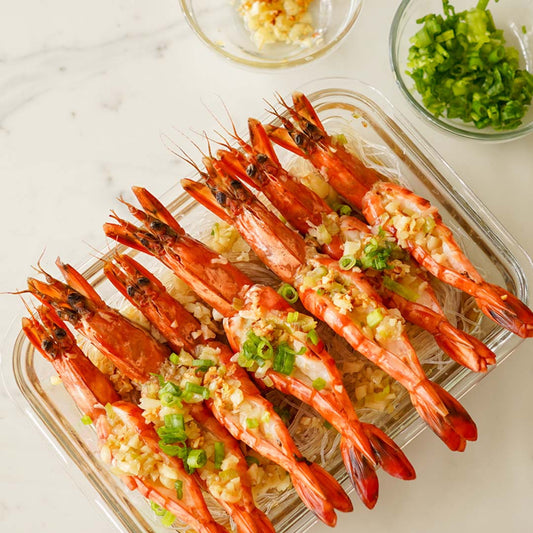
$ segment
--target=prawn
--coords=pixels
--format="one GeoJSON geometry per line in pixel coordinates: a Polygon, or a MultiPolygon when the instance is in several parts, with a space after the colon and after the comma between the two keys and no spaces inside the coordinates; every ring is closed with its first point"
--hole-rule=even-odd
{"type": "Polygon", "coordinates": [[[191,527],[202,533],[221,533],[227,530],[214,521],[208,510],[200,488],[195,478],[186,472],[181,461],[163,454],[158,446],[158,436],[154,428],[145,421],[140,408],[129,402],[122,401],[107,377],[96,368],[77,345],[74,336],[56,313],[46,308],[38,308],[39,319],[35,314],[22,318],[22,329],[32,344],[53,366],[65,387],[85,416],[89,417],[97,432],[102,455],[119,472],[126,485],[132,490],[137,489],[142,495],[163,508],[191,527]],[[124,464],[128,454],[135,454],[139,466],[137,474],[126,470],[124,464]]]}
{"type": "Polygon", "coordinates": [[[367,506],[373,507],[377,498],[377,480],[373,467],[380,463],[390,475],[406,479],[414,478],[414,470],[399,448],[377,428],[359,422],[344,388],[333,359],[326,351],[314,330],[315,320],[295,311],[273,288],[255,284],[225,259],[183,233],[178,224],[158,201],[144,189],[135,188],[134,191],[144,208],[142,212],[129,204],[130,211],[143,222],[144,229],[133,230],[132,225],[119,220],[119,224],[106,224],[105,233],[125,244],[143,249],[155,255],[192,287],[205,286],[205,280],[214,280],[218,277],[226,279],[241,280],[242,286],[232,294],[225,294],[226,306],[219,305],[220,283],[210,283],[209,291],[202,288],[203,298],[225,315],[224,326],[231,345],[239,355],[237,361],[263,379],[265,383],[295,396],[312,406],[338,429],[343,437],[341,447],[346,466],[361,497],[367,506]],[[203,272],[201,278],[197,279],[197,265],[201,265],[203,272]],[[165,244],[162,254],[156,243],[156,239],[165,244]],[[147,237],[149,227],[152,233],[153,244],[147,237]],[[284,366],[277,357],[287,360],[284,366]],[[236,307],[235,300],[243,303],[236,307]],[[308,336],[311,329],[313,333],[310,340],[308,336]],[[163,227],[170,221],[172,226],[163,227]],[[279,355],[281,349],[286,356],[279,355]],[[172,238],[179,233],[179,238],[172,238]],[[224,276],[218,275],[223,270],[224,276]]]}

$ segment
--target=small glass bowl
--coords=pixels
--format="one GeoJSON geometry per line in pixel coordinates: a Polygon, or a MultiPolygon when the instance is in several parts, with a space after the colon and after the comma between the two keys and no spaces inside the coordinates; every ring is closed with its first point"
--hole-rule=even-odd
{"type": "MultiPolygon", "coordinates": [[[[417,111],[432,123],[449,132],[462,136],[480,140],[505,141],[521,137],[533,132],[533,103],[529,108],[519,127],[512,130],[496,130],[490,127],[478,129],[472,124],[465,123],[459,119],[448,119],[442,116],[437,118],[423,106],[421,97],[415,89],[413,80],[406,74],[408,53],[411,45],[410,39],[421,27],[416,20],[430,13],[442,13],[442,0],[403,0],[394,17],[390,33],[390,59],[396,80],[402,92],[417,111]]],[[[504,30],[506,46],[513,46],[520,52],[520,66],[533,74],[533,0],[505,0],[497,3],[491,0],[488,7],[494,18],[496,28],[504,30]],[[526,33],[522,32],[525,24],[526,33]]],[[[475,7],[477,0],[450,0],[457,12],[475,7]]]]}
{"type": "Polygon", "coordinates": [[[265,44],[262,48],[258,48],[238,11],[240,0],[180,0],[180,5],[188,23],[201,40],[212,49],[226,58],[244,65],[261,68],[284,68],[307,63],[323,55],[337,46],[349,31],[358,17],[362,6],[362,0],[314,0],[309,7],[315,32],[310,46],[301,46],[297,44],[265,44]]]}

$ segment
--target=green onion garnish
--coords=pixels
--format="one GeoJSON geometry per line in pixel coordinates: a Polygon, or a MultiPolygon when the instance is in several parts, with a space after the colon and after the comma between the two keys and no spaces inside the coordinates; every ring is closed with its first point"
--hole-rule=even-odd
{"type": "Polygon", "coordinates": [[[173,352],[173,353],[170,354],[169,359],[173,364],[178,365],[179,363],[179,355],[173,352]]]}
{"type": "Polygon", "coordinates": [[[524,24],[521,28],[522,33],[525,34],[527,33],[527,29],[525,25],[524,24]]]}
{"type": "Polygon", "coordinates": [[[307,333],[307,338],[312,344],[316,346],[318,344],[319,340],[318,334],[314,328],[307,333]]]}
{"type": "Polygon", "coordinates": [[[271,344],[267,339],[264,338],[263,337],[259,343],[258,342],[256,355],[262,359],[272,359],[273,357],[273,348],[271,344]]]}
{"type": "Polygon", "coordinates": [[[81,419],[82,424],[87,425],[91,425],[93,422],[90,416],[88,415],[84,415],[81,419]]]}
{"type": "Polygon", "coordinates": [[[249,466],[251,466],[253,464],[260,465],[260,460],[253,456],[248,455],[244,457],[248,465],[249,466]]]}
{"type": "Polygon", "coordinates": [[[369,313],[366,318],[367,324],[370,328],[373,328],[377,326],[383,320],[384,316],[381,310],[381,309],[378,308],[369,313]]]}
{"type": "Polygon", "coordinates": [[[319,391],[323,390],[326,386],[327,385],[326,381],[322,378],[319,377],[314,380],[313,379],[312,385],[315,390],[319,391]]]}
{"type": "Polygon", "coordinates": [[[165,527],[170,527],[174,522],[176,518],[174,514],[173,515],[170,511],[166,511],[161,520],[161,524],[165,527]]]}
{"type": "Polygon", "coordinates": [[[473,123],[478,129],[490,126],[497,130],[514,129],[519,125],[533,98],[533,74],[519,68],[519,51],[513,47],[507,47],[502,30],[496,28],[490,11],[486,9],[489,0],[479,0],[474,8],[456,13],[448,1],[443,0],[444,15],[429,14],[417,21],[422,27],[411,40],[407,64],[408,74],[412,79],[426,109],[435,116],[444,116],[451,120],[457,118],[466,123],[473,123]]]}
{"type": "Polygon", "coordinates": [[[333,428],[332,424],[330,422],[326,421],[324,421],[323,426],[328,430],[333,428]]]}
{"type": "Polygon", "coordinates": [[[296,311],[292,312],[289,312],[286,319],[287,323],[294,323],[298,321],[299,317],[299,313],[296,311]]]}
{"type": "Polygon", "coordinates": [[[225,456],[224,442],[215,442],[214,447],[214,462],[215,468],[220,469],[225,456]]]}
{"type": "Polygon", "coordinates": [[[187,466],[190,470],[200,468],[204,466],[207,462],[207,456],[205,450],[201,449],[193,449],[189,451],[186,461],[187,466]]]}
{"type": "Polygon", "coordinates": [[[195,394],[201,395],[203,399],[209,399],[210,395],[209,389],[203,386],[190,382],[186,382],[185,387],[185,391],[186,393],[195,394]]]}
{"type": "Polygon", "coordinates": [[[298,298],[298,293],[294,287],[287,283],[283,283],[278,290],[278,292],[288,303],[293,304],[297,302],[298,298]]]}
{"type": "Polygon", "coordinates": [[[339,215],[344,216],[350,215],[352,212],[352,210],[350,206],[345,204],[342,204],[336,209],[339,214],[339,215]]]}
{"type": "Polygon", "coordinates": [[[402,297],[407,300],[412,302],[416,302],[420,295],[415,291],[401,284],[387,276],[383,276],[383,285],[388,289],[402,297]]]}
{"type": "Polygon", "coordinates": [[[182,499],[183,497],[183,481],[179,480],[177,480],[174,485],[176,492],[177,499],[182,499]]]}
{"type": "Polygon", "coordinates": [[[181,407],[182,403],[180,397],[182,396],[182,392],[180,388],[175,384],[171,382],[166,382],[163,380],[164,385],[159,389],[158,396],[161,401],[162,405],[166,407],[170,407],[174,406],[181,407]]]}
{"type": "Polygon", "coordinates": [[[356,266],[357,261],[355,257],[351,255],[345,255],[340,258],[339,263],[340,268],[344,270],[350,270],[355,266],[356,266]]]}
{"type": "Polygon", "coordinates": [[[167,455],[171,457],[177,457],[183,460],[187,457],[188,453],[188,448],[181,444],[167,444],[160,440],[158,444],[159,448],[167,455]]]}
{"type": "Polygon", "coordinates": [[[185,427],[184,418],[182,414],[169,414],[164,416],[164,425],[157,429],[157,432],[163,444],[174,444],[178,442],[184,442],[187,438],[185,427]]]}
{"type": "Polygon", "coordinates": [[[246,421],[246,425],[248,429],[255,429],[259,427],[259,420],[256,418],[247,418],[246,421]]]}
{"type": "Polygon", "coordinates": [[[215,366],[215,362],[213,360],[205,359],[194,359],[191,363],[193,367],[198,367],[198,369],[205,372],[206,371],[213,366],[215,366]]]}
{"type": "Polygon", "coordinates": [[[276,371],[286,375],[290,375],[293,371],[295,360],[295,352],[289,346],[286,342],[281,342],[278,346],[274,359],[273,364],[273,369],[276,371]]]}
{"type": "Polygon", "coordinates": [[[167,511],[162,507],[156,503],[152,501],[150,501],[150,505],[153,512],[158,516],[163,516],[167,511]]]}

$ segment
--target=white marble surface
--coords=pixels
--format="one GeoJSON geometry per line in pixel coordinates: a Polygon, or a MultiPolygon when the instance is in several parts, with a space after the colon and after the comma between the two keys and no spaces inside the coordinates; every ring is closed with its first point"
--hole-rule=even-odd
{"type": "MultiPolygon", "coordinates": [[[[211,128],[213,121],[202,102],[220,96],[239,122],[249,113],[260,113],[263,99],[271,97],[274,90],[286,93],[307,80],[327,76],[353,76],[380,88],[434,146],[529,253],[533,253],[531,214],[533,202],[533,136],[503,145],[481,144],[451,137],[422,123],[409,109],[394,84],[388,64],[387,47],[388,31],[397,0],[367,0],[358,23],[341,47],[327,58],[292,71],[273,73],[244,70],[224,61],[205,48],[189,30],[174,1],[94,0],[86,4],[61,0],[1,2],[0,24],[0,182],[2,186],[0,290],[6,291],[24,287],[24,281],[44,249],[46,265],[58,255],[76,265],[104,243],[100,228],[116,198],[132,184],[145,185],[158,195],[168,189],[186,170],[163,146],[160,135],[168,131],[211,128]]],[[[338,533],[360,530],[372,532],[532,531],[531,507],[533,491],[533,373],[532,342],[524,342],[514,355],[463,400],[478,424],[480,439],[463,454],[451,453],[428,431],[405,449],[418,471],[418,480],[407,484],[381,477],[381,499],[372,513],[358,505],[355,513],[339,518],[338,533]]],[[[0,394],[0,530],[16,532],[110,532],[115,530],[103,513],[77,488],[57,454],[2,390],[0,394]]],[[[16,297],[0,296],[0,334],[22,310],[16,297]]],[[[324,526],[316,525],[313,532],[326,531],[324,526]]]]}

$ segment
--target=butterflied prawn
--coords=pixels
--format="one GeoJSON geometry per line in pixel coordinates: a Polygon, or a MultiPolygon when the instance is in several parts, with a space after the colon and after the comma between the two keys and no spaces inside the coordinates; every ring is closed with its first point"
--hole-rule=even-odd
{"type": "Polygon", "coordinates": [[[295,286],[305,307],[343,337],[356,349],[405,386],[410,394],[413,404],[427,423],[452,450],[464,450],[467,440],[477,439],[477,428],[464,408],[448,393],[427,378],[404,332],[401,317],[388,310],[362,273],[342,270],[338,262],[317,253],[314,248],[307,245],[304,240],[269,211],[239,182],[219,171],[215,176],[209,175],[208,185],[197,184],[193,187],[188,180],[183,185],[200,202],[217,214],[224,211],[261,260],[283,280],[295,286]]]}
{"type": "MultiPolygon", "coordinates": [[[[200,483],[227,511],[234,519],[241,533],[257,533],[261,531],[274,531],[267,517],[254,504],[245,460],[236,441],[202,405],[204,389],[195,367],[182,369],[173,364],[169,366],[170,348],[155,339],[143,329],[134,324],[104,302],[85,279],[72,266],[58,262],[59,266],[70,285],[66,285],[47,274],[47,282],[31,279],[28,283],[31,293],[63,315],[73,326],[95,346],[108,356],[124,375],[143,384],[141,402],[146,417],[151,419],[158,431],[160,449],[167,455],[181,459],[189,468],[197,471],[200,483]],[[158,356],[156,361],[151,360],[148,373],[144,365],[141,372],[139,354],[158,356]],[[222,443],[224,463],[215,468],[216,442],[222,443]],[[169,379],[159,375],[165,367],[168,371],[169,379]],[[195,436],[191,442],[190,433],[195,436]]],[[[183,328],[185,339],[190,332],[185,323],[183,328]]]]}
{"type": "Polygon", "coordinates": [[[347,270],[354,268],[363,270],[388,305],[398,308],[406,319],[432,333],[439,346],[457,362],[475,371],[485,371],[488,364],[495,364],[495,356],[482,342],[452,326],[446,318],[423,270],[381,230],[374,234],[371,229],[354,216],[346,215],[340,216],[323,200],[315,193],[282,168],[264,128],[257,120],[249,119],[251,145],[238,138],[245,152],[221,150],[217,153],[221,166],[234,176],[263,192],[289,223],[305,236],[311,236],[318,241],[321,250],[334,259],[339,260],[342,267],[347,270]]]}
{"type": "Polygon", "coordinates": [[[122,401],[105,375],[94,366],[78,347],[72,334],[60,318],[52,311],[43,308],[39,310],[40,320],[34,315],[29,318],[23,318],[22,325],[23,331],[34,346],[54,367],[66,389],[84,414],[89,417],[97,430],[102,456],[120,475],[130,489],[136,489],[147,498],[176,516],[182,522],[202,533],[221,533],[227,531],[214,521],[208,510],[200,488],[194,478],[186,472],[181,461],[167,456],[161,452],[158,446],[159,437],[152,426],[146,423],[139,408],[131,403],[122,401]],[[136,459],[131,469],[127,467],[130,455],[136,459]]]}
{"type": "Polygon", "coordinates": [[[226,316],[224,325],[233,348],[240,353],[238,361],[251,370],[256,371],[272,385],[301,399],[311,405],[327,418],[343,435],[344,458],[365,503],[372,507],[377,497],[377,480],[372,467],[380,462],[388,472],[395,476],[409,479],[414,476],[414,471],[399,449],[379,429],[359,423],[331,357],[317,337],[315,344],[307,339],[307,334],[314,326],[314,321],[303,315],[292,326],[287,317],[299,315],[271,288],[254,284],[224,258],[209,250],[205,246],[180,232],[174,220],[172,228],[162,229],[163,220],[168,220],[167,211],[146,190],[134,189],[145,210],[141,212],[130,205],[130,212],[143,221],[145,229],[133,231],[130,225],[105,225],[106,233],[122,242],[138,247],[142,238],[149,253],[158,254],[160,259],[193,287],[203,284],[202,297],[226,316]],[[243,284],[234,294],[225,294],[226,305],[219,305],[220,284],[212,283],[207,291],[204,280],[215,280],[221,270],[225,272],[221,279],[241,279],[243,284]],[[150,246],[146,234],[148,228],[154,228],[153,216],[158,221],[159,241],[166,243],[163,254],[154,244],[150,246]],[[294,358],[294,363],[280,370],[281,364],[276,362],[274,351],[279,352],[282,344],[287,359],[294,358]],[[259,359],[247,351],[251,344],[260,344],[265,348],[264,359],[259,359]],[[202,265],[203,271],[202,277],[196,281],[197,265],[202,265]],[[242,301],[241,306],[228,305],[237,300],[242,301]],[[312,384],[317,377],[321,386],[312,384]],[[181,235],[172,241],[171,236],[181,235]],[[269,323],[268,332],[263,326],[269,323]]]}
{"type": "Polygon", "coordinates": [[[522,337],[533,337],[533,312],[515,296],[501,287],[486,282],[466,257],[457,244],[450,229],[444,224],[436,209],[429,202],[403,187],[387,182],[385,177],[365,166],[342,146],[335,142],[326,132],[310,102],[302,93],[293,93],[293,108],[284,103],[294,122],[280,115],[284,128],[267,127],[271,139],[282,146],[310,160],[332,187],[354,207],[361,210],[370,224],[385,228],[396,238],[399,245],[410,252],[413,258],[439,279],[473,296],[482,312],[496,323],[522,337]],[[347,159],[357,161],[356,167],[345,165],[347,159]],[[328,153],[328,160],[323,160],[323,153],[328,153]],[[426,217],[428,224],[423,226],[426,217]]]}

